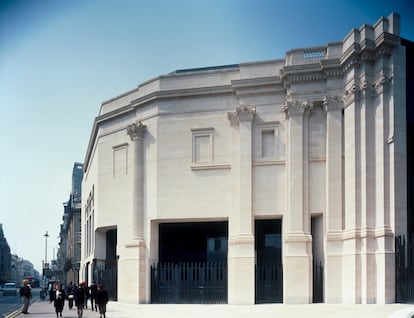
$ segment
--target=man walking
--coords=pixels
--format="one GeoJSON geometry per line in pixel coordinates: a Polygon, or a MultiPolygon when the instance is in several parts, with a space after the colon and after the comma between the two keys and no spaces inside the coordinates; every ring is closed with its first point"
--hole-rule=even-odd
{"type": "Polygon", "coordinates": [[[96,302],[94,305],[94,302],[96,297],[97,291],[98,293],[98,288],[95,281],[93,280],[91,285],[89,287],[89,294],[91,305],[92,312],[95,308],[95,311],[97,311],[97,307],[96,302]]]}
{"type": "Polygon", "coordinates": [[[31,288],[27,280],[23,280],[23,286],[20,288],[19,293],[22,300],[23,305],[22,312],[23,314],[27,314],[29,313],[28,310],[32,296],[31,292],[31,288]]]}

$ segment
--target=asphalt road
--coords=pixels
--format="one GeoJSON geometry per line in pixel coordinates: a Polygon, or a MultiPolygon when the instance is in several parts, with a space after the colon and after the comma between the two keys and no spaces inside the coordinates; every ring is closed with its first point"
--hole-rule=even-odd
{"type": "MultiPolygon", "coordinates": [[[[0,292],[0,317],[3,317],[21,308],[22,304],[20,296],[19,297],[18,292],[16,296],[7,295],[7,296],[3,295],[3,292],[0,292]]],[[[32,289],[32,301],[39,299],[40,292],[40,288],[36,288],[32,289]]]]}

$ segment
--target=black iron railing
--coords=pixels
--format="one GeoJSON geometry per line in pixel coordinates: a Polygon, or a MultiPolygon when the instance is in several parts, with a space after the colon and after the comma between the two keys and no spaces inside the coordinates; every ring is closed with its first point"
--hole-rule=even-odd
{"type": "Polygon", "coordinates": [[[281,262],[271,261],[258,261],[256,265],[256,303],[283,303],[283,271],[281,262]]]}
{"type": "Polygon", "coordinates": [[[323,276],[324,271],[323,262],[321,261],[314,261],[313,264],[313,303],[320,303],[324,302],[324,296],[323,292],[324,288],[324,274],[323,276]]]}
{"type": "Polygon", "coordinates": [[[218,304],[227,303],[227,264],[224,262],[184,262],[180,263],[157,263],[151,266],[151,303],[189,303],[212,304],[218,304]]]}
{"type": "Polygon", "coordinates": [[[117,282],[118,272],[117,259],[113,260],[106,260],[104,264],[97,265],[94,271],[94,280],[99,284],[103,284],[107,290],[109,298],[112,300],[117,300],[117,282]]]}
{"type": "Polygon", "coordinates": [[[396,287],[395,294],[396,302],[401,303],[414,303],[414,236],[411,234],[406,237],[404,236],[397,236],[395,239],[395,271],[396,287]]]}

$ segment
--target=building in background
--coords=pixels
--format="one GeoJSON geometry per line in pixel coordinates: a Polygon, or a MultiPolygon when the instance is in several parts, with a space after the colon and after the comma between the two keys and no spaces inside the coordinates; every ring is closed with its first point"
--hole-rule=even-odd
{"type": "Polygon", "coordinates": [[[33,282],[33,287],[38,287],[40,275],[40,273],[36,270],[31,262],[20,257],[18,255],[12,254],[11,257],[11,277],[10,282],[15,282],[19,287],[22,283],[23,279],[27,279],[27,277],[31,277],[33,282]]]}
{"type": "Polygon", "coordinates": [[[9,245],[3,231],[3,226],[0,222],[0,284],[10,281],[11,277],[11,254],[9,245]]]}
{"type": "Polygon", "coordinates": [[[61,223],[59,248],[57,258],[57,262],[59,270],[62,274],[59,280],[66,284],[71,281],[77,284],[79,283],[79,274],[81,250],[81,189],[83,174],[83,163],[74,163],[72,174],[72,183],[70,196],[68,201],[64,205],[63,223],[61,223]]]}
{"type": "Polygon", "coordinates": [[[82,251],[80,276],[89,282],[93,279],[106,285],[113,296],[124,302],[140,303],[193,302],[248,304],[269,302],[298,303],[393,303],[396,295],[395,238],[414,229],[407,221],[412,212],[407,208],[407,145],[413,144],[406,131],[412,112],[413,90],[406,89],[413,77],[407,52],[412,52],[413,43],[400,38],[400,15],[392,14],[376,23],[352,30],[343,40],[325,45],[288,51],[284,59],[196,69],[179,70],[150,80],[132,90],[103,103],[94,124],[85,159],[82,189],[82,251]]]}

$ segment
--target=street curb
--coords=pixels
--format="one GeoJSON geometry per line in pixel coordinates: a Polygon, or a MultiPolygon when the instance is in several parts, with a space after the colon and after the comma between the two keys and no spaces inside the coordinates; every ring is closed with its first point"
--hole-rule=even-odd
{"type": "MultiPolygon", "coordinates": [[[[14,318],[20,315],[21,313],[21,308],[18,309],[8,314],[3,316],[3,318],[14,318]]],[[[31,302],[30,304],[32,304],[40,300],[40,298],[38,297],[34,297],[31,302]]]]}
{"type": "Polygon", "coordinates": [[[16,310],[13,312],[9,314],[4,316],[4,318],[14,318],[20,315],[21,311],[21,309],[17,309],[19,310],[16,310]]]}
{"type": "Polygon", "coordinates": [[[414,317],[414,307],[410,307],[408,308],[402,309],[390,315],[388,318],[410,318],[414,317]]]}

